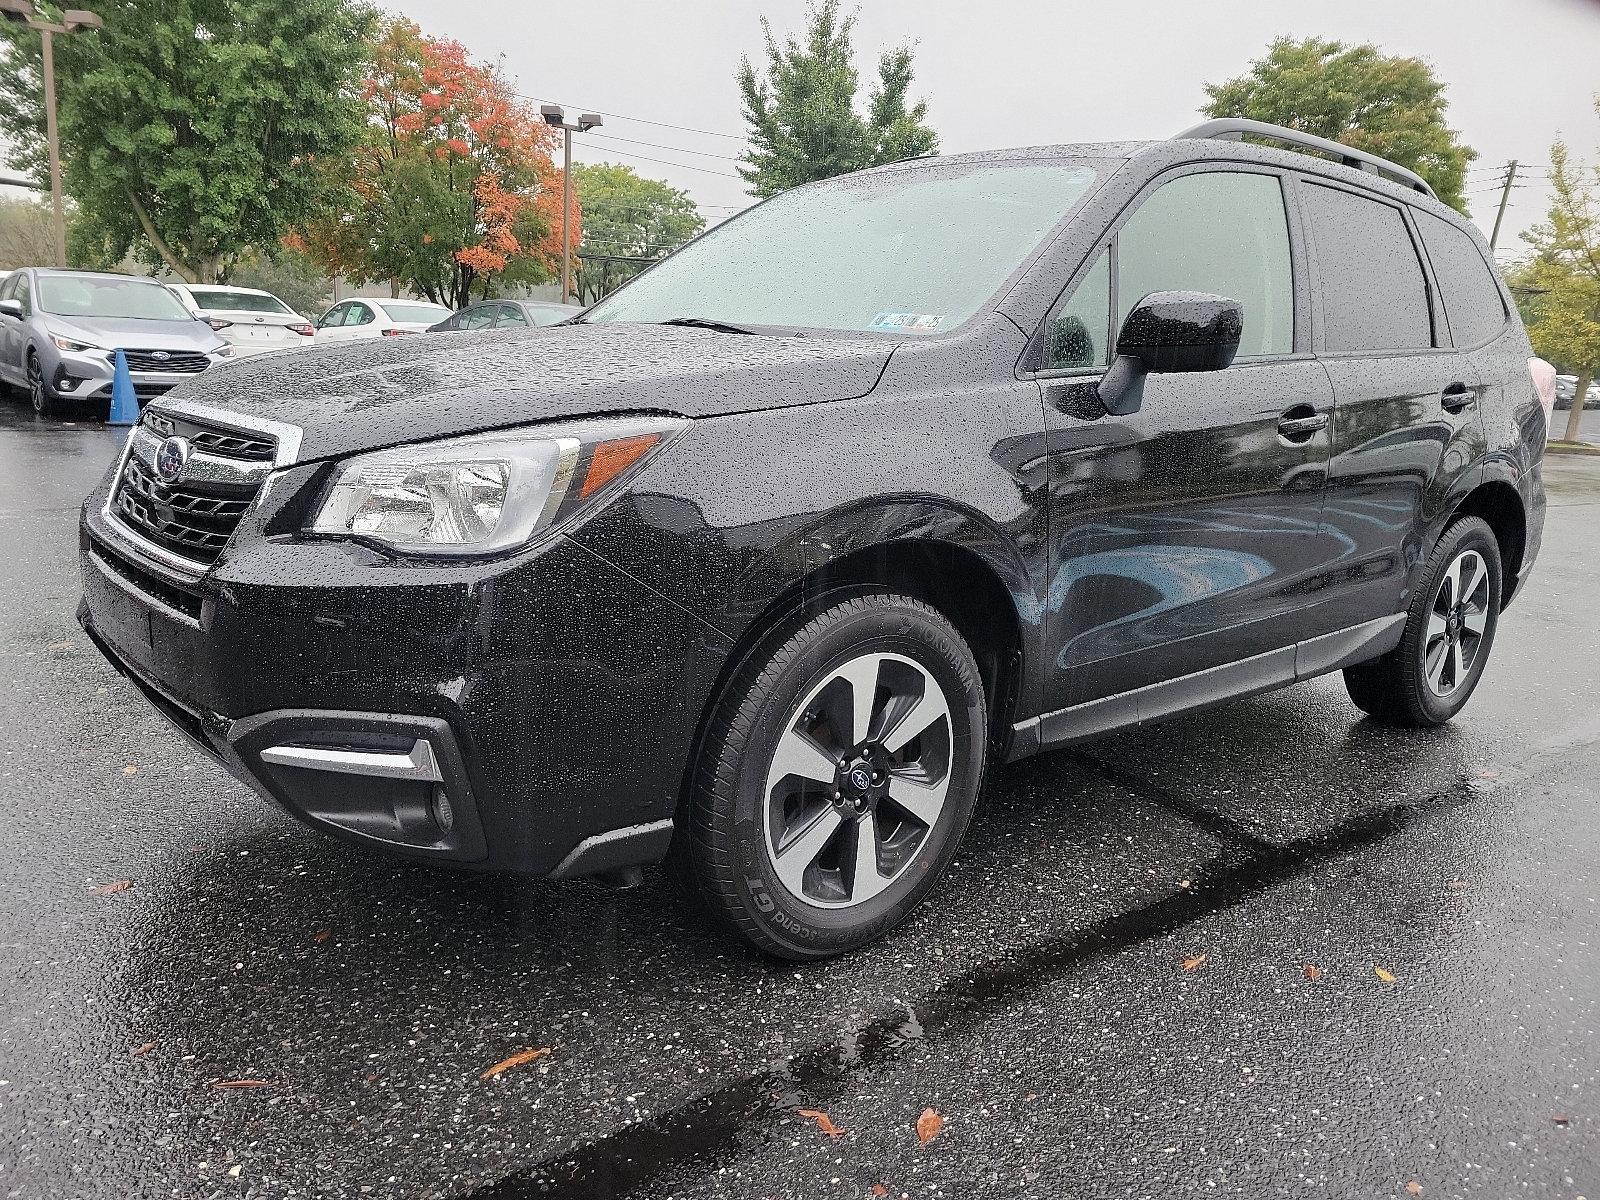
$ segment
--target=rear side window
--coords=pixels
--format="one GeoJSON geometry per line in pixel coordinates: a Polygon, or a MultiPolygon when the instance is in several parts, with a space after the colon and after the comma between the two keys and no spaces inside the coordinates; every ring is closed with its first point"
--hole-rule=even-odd
{"type": "Polygon", "coordinates": [[[1322,299],[1324,349],[1331,351],[1379,351],[1432,347],[1433,336],[1425,276],[1403,216],[1397,207],[1358,195],[1308,182],[1302,191],[1322,299]]]}
{"type": "Polygon", "coordinates": [[[1202,172],[1178,178],[1156,190],[1127,223],[1118,235],[1117,310],[1114,328],[1119,329],[1128,312],[1148,293],[1166,290],[1200,291],[1232,298],[1243,307],[1244,329],[1238,353],[1241,357],[1289,354],[1293,350],[1294,296],[1289,237],[1281,186],[1277,176],[1238,172],[1202,172]]]}
{"type": "Polygon", "coordinates": [[[1434,214],[1412,210],[1438,284],[1455,345],[1466,349],[1482,345],[1503,330],[1507,321],[1507,313],[1496,281],[1478,246],[1466,232],[1434,214]]]}

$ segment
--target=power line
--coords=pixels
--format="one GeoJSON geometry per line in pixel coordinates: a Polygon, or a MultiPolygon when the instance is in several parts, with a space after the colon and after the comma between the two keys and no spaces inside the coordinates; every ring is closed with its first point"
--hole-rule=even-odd
{"type": "Polygon", "coordinates": [[[717,170],[712,168],[660,159],[630,151],[608,147],[604,149],[609,153],[688,170],[735,179],[744,182],[743,177],[735,173],[717,170]]]}
{"type": "Polygon", "coordinates": [[[674,145],[657,143],[628,138],[610,134],[595,134],[591,132],[589,136],[593,139],[605,141],[618,141],[636,145],[733,162],[741,161],[738,157],[696,150],[674,145]]]}
{"type": "Polygon", "coordinates": [[[680,125],[622,114],[582,105],[564,103],[547,98],[543,98],[520,93],[514,93],[525,98],[543,104],[561,103],[564,108],[575,108],[581,111],[590,112],[616,119],[710,136],[717,136],[742,141],[746,139],[744,135],[680,125]]]}

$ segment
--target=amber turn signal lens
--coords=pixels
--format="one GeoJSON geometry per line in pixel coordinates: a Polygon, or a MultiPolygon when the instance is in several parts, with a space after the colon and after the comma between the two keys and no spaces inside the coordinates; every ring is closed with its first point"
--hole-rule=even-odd
{"type": "Polygon", "coordinates": [[[600,443],[594,449],[578,495],[580,499],[587,497],[630,468],[645,454],[662,440],[662,434],[654,433],[623,438],[600,443]]]}

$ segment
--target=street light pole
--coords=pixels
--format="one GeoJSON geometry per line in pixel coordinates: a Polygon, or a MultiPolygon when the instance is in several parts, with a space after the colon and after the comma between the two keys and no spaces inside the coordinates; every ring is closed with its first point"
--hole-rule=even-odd
{"type": "Polygon", "coordinates": [[[561,294],[562,303],[568,303],[571,295],[571,241],[569,226],[572,203],[572,135],[574,131],[584,132],[604,124],[600,115],[589,113],[581,114],[575,124],[567,124],[563,108],[559,105],[547,104],[541,107],[541,116],[548,125],[562,129],[564,138],[563,193],[561,224],[562,255],[561,294]]]}
{"type": "Polygon", "coordinates": [[[65,11],[59,24],[39,19],[33,0],[0,0],[0,19],[26,25],[40,32],[42,44],[42,77],[54,223],[55,266],[66,267],[66,244],[53,49],[53,35],[103,27],[103,20],[92,11],[71,9],[65,11]]]}

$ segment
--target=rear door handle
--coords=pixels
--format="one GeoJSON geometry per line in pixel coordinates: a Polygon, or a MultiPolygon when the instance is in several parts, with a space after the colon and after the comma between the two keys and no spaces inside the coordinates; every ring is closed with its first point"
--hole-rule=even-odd
{"type": "Polygon", "coordinates": [[[1290,441],[1304,441],[1327,426],[1330,420],[1326,414],[1312,412],[1308,405],[1298,405],[1288,410],[1279,418],[1277,425],[1279,435],[1290,441]]]}
{"type": "Polygon", "coordinates": [[[1458,381],[1447,385],[1441,393],[1441,404],[1446,411],[1459,412],[1469,408],[1474,404],[1475,400],[1466,384],[1458,381]]]}

